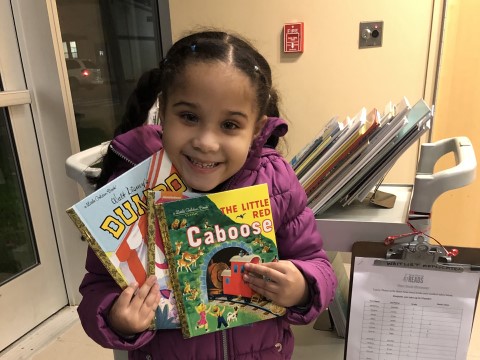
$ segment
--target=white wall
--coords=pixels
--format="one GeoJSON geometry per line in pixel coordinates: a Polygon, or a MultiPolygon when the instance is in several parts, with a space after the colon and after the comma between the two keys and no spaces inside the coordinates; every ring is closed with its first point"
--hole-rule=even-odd
{"type": "MultiPolygon", "coordinates": [[[[374,0],[369,1],[347,0],[339,1],[317,0],[294,1],[288,0],[252,0],[236,1],[206,0],[202,1],[190,0],[170,1],[172,32],[174,41],[188,32],[207,25],[235,31],[250,39],[270,63],[274,74],[274,81],[283,99],[282,108],[283,114],[291,123],[287,140],[289,145],[287,159],[291,157],[319,131],[334,114],[342,117],[355,115],[362,106],[382,108],[388,100],[397,101],[404,95],[413,103],[424,96],[433,8],[435,1],[406,0],[402,1],[374,0]],[[281,53],[283,23],[301,21],[305,23],[305,52],[299,55],[281,53]],[[384,20],[384,32],[382,48],[358,49],[359,22],[384,20]]],[[[416,149],[411,149],[397,164],[388,176],[387,183],[413,183],[416,160],[416,149]]]]}

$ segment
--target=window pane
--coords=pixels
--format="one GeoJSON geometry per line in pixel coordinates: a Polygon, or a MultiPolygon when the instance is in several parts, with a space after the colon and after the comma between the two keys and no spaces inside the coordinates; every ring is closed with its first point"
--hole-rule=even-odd
{"type": "Polygon", "coordinates": [[[71,61],[76,61],[78,66],[67,65],[81,150],[89,148],[112,138],[115,129],[120,122],[128,96],[133,90],[140,75],[151,68],[157,67],[161,57],[161,48],[160,31],[156,1],[142,0],[118,0],[114,1],[98,0],[57,0],[58,13],[63,41],[69,45],[68,54],[71,61]]]}
{"type": "Polygon", "coordinates": [[[68,51],[68,47],[66,43],[67,42],[63,42],[63,46],[64,54],[65,58],[68,59],[70,57],[68,51]]]}
{"type": "MultiPolygon", "coordinates": [[[[0,220],[0,285],[10,280],[34,266],[38,263],[38,256],[31,227],[28,206],[25,196],[23,184],[7,109],[5,108],[0,108],[0,220]]],[[[0,91],[3,90],[0,82],[0,91]]]]}

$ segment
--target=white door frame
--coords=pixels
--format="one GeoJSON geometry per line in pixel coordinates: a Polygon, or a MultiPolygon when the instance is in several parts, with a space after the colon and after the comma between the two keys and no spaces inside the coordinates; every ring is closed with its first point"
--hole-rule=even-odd
{"type": "MultiPolygon", "coordinates": [[[[11,9],[7,12],[1,12],[1,16],[14,23],[15,30],[18,38],[16,43],[20,50],[21,63],[23,67],[25,88],[11,88],[7,90],[29,90],[31,98],[31,109],[46,188],[51,211],[50,215],[57,241],[57,250],[60,256],[68,301],[69,305],[77,305],[81,298],[78,289],[81,279],[83,278],[87,244],[81,241],[79,232],[67,216],[65,210],[81,198],[81,192],[77,184],[65,175],[65,161],[70,155],[79,151],[78,139],[62,44],[55,0],[0,0],[3,7],[11,9]]],[[[1,25],[4,19],[0,19],[1,25]]]]}
{"type": "Polygon", "coordinates": [[[80,241],[80,234],[66,214],[65,210],[80,199],[83,195],[77,184],[66,175],[65,167],[66,159],[71,155],[79,151],[77,131],[63,50],[60,28],[55,0],[12,0],[15,19],[19,19],[17,23],[17,31],[20,26],[22,35],[19,41],[22,57],[25,62],[25,71],[27,83],[32,91],[32,107],[35,118],[40,145],[41,156],[44,161],[44,169],[49,197],[52,209],[52,217],[57,238],[64,276],[70,305],[78,305],[81,299],[78,288],[83,277],[87,246],[86,242],[80,241]]]}
{"type": "Polygon", "coordinates": [[[22,33],[15,22],[10,1],[0,0],[0,71],[4,90],[0,94],[0,106],[7,109],[16,149],[22,179],[32,227],[38,253],[39,263],[21,275],[9,281],[0,287],[0,317],[2,321],[0,327],[0,350],[7,346],[66,305],[68,302],[56,238],[56,233],[52,219],[51,202],[47,192],[46,174],[42,165],[46,161],[41,156],[38,126],[35,117],[33,92],[25,80],[26,71],[24,58],[21,54],[17,34],[22,33]]]}

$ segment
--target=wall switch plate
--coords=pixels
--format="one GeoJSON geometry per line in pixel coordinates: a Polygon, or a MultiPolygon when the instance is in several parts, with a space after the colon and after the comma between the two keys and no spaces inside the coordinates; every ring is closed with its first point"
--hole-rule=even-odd
{"type": "Polygon", "coordinates": [[[381,47],[382,46],[383,30],[383,21],[376,21],[372,22],[360,22],[359,31],[359,48],[362,49],[362,48],[381,47]]]}

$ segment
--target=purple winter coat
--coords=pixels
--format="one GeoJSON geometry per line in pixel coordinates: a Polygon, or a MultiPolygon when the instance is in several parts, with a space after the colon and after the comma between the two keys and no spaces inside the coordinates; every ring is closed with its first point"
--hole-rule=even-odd
{"type": "MultiPolygon", "coordinates": [[[[86,263],[87,272],[80,287],[83,298],[78,308],[80,319],[86,333],[102,347],[129,350],[129,359],[174,359],[191,360],[214,359],[233,359],[237,360],[250,359],[288,359],[292,356],[294,341],[289,324],[306,324],[316,319],[320,312],[324,310],[332,300],[336,286],[336,278],[324,251],[322,239],[317,231],[313,213],[306,205],[306,195],[289,164],[273,149],[264,146],[269,136],[282,137],[287,131],[287,125],[282,119],[270,118],[263,130],[252,146],[244,167],[226,183],[226,188],[233,189],[267,182],[269,187],[273,217],[280,259],[291,260],[301,271],[309,284],[310,302],[306,308],[288,308],[285,316],[225,330],[188,339],[183,338],[180,330],[171,330],[145,331],[132,340],[126,340],[111,330],[106,321],[109,309],[121,291],[93,252],[89,248],[86,263]]],[[[135,164],[140,162],[162,147],[160,127],[152,125],[146,125],[119,136],[111,142],[114,149],[135,164]]],[[[124,162],[124,167],[113,176],[118,175],[132,166],[124,162]]]]}

